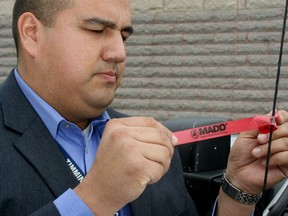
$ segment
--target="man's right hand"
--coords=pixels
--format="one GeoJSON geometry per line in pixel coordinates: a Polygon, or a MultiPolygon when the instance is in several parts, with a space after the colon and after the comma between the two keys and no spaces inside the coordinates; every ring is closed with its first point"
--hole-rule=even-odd
{"type": "Polygon", "coordinates": [[[160,180],[163,175],[168,171],[174,152],[174,147],[177,143],[177,138],[163,125],[152,118],[146,117],[131,117],[129,118],[113,119],[108,122],[106,126],[100,143],[97,152],[93,166],[84,179],[74,190],[79,196],[96,215],[112,215],[128,203],[138,198],[145,189],[148,184],[152,184],[160,180]]]}

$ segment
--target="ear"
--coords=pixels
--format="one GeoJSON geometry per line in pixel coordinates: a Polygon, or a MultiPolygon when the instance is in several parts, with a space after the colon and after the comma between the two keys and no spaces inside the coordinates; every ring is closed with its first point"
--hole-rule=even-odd
{"type": "Polygon", "coordinates": [[[35,15],[29,12],[27,12],[22,14],[18,20],[18,29],[19,33],[20,45],[25,52],[32,57],[34,57],[37,53],[37,49],[39,41],[39,31],[42,25],[40,21],[35,17],[35,15]]]}

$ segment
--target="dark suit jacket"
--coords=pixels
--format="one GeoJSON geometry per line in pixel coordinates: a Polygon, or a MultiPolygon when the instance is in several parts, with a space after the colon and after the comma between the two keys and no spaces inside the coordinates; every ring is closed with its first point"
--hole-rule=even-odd
{"type": "MultiPolygon", "coordinates": [[[[49,132],[20,89],[15,79],[13,72],[11,72],[7,79],[2,85],[0,91],[0,216],[7,216],[42,215],[48,216],[53,215],[59,215],[57,209],[53,203],[54,200],[69,188],[75,188],[78,182],[68,167],[62,154],[49,132]]],[[[179,156],[176,152],[170,168],[167,174],[157,184],[149,185],[142,195],[130,205],[133,216],[176,216],[197,215],[194,205],[186,191],[184,184],[179,156]]],[[[109,109],[108,111],[111,117],[121,117],[121,114],[109,109]]]]}

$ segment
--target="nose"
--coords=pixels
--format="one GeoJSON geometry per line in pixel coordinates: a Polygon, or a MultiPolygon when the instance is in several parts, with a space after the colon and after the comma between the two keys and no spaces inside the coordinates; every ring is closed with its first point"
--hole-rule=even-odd
{"type": "Polygon", "coordinates": [[[122,37],[121,33],[117,31],[117,32],[110,36],[110,41],[108,38],[107,42],[107,46],[105,47],[103,52],[102,55],[103,60],[112,62],[119,63],[124,62],[126,58],[126,49],[125,44],[122,37]]]}

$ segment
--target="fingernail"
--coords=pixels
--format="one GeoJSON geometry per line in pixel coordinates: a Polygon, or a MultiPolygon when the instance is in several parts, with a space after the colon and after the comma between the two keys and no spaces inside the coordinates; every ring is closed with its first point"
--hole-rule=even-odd
{"type": "Polygon", "coordinates": [[[174,146],[178,144],[178,138],[174,135],[172,135],[172,143],[174,146]]]}
{"type": "Polygon", "coordinates": [[[260,147],[257,147],[252,150],[252,154],[255,156],[258,156],[261,152],[262,151],[260,147]]]}
{"type": "Polygon", "coordinates": [[[259,141],[264,142],[267,140],[268,136],[267,134],[259,134],[258,137],[259,141]]]}

